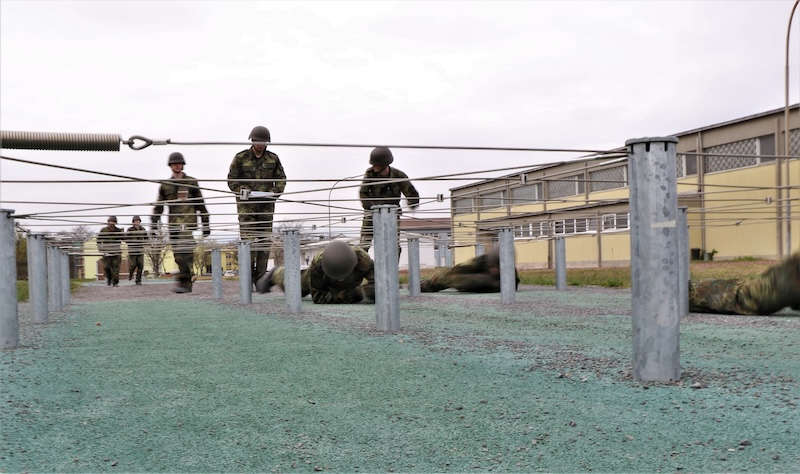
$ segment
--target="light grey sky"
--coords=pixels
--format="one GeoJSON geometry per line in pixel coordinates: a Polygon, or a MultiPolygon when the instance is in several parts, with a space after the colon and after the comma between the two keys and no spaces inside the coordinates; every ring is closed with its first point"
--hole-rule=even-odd
{"type": "MultiPolygon", "coordinates": [[[[0,126],[5,130],[104,132],[184,140],[245,140],[253,125],[267,125],[274,141],[594,148],[612,148],[632,137],[673,133],[782,106],[785,32],[791,1],[681,2],[346,2],[74,2],[0,1],[0,126]]],[[[4,155],[155,179],[169,177],[166,158],[171,151],[182,150],[188,162],[185,172],[198,178],[225,178],[232,156],[244,146],[168,147],[115,153],[3,150],[4,155]]],[[[413,177],[562,160],[575,154],[416,151],[396,149],[395,166],[413,177]]],[[[63,184],[34,185],[2,184],[2,200],[138,203],[156,199],[157,184],[138,183],[109,185],[63,184]]],[[[368,149],[275,148],[290,179],[342,177],[361,174],[368,165],[368,149]]],[[[88,175],[6,162],[1,163],[3,179],[94,178],[88,175]]],[[[417,182],[422,196],[433,196],[465,182],[417,182]]],[[[798,98],[800,43],[793,41],[792,102],[798,98]]],[[[2,204],[21,213],[72,208],[68,206],[2,204]]],[[[277,212],[325,211],[321,208],[278,204],[277,212]]],[[[319,183],[288,183],[287,192],[320,187],[319,183]]],[[[333,192],[333,198],[357,198],[355,188],[333,192]]],[[[149,207],[136,207],[114,212],[149,214],[149,207]]],[[[214,216],[211,223],[234,222],[236,216],[214,216]]],[[[215,212],[236,212],[233,204],[213,207],[215,212]]],[[[327,191],[301,197],[325,199],[327,191]]],[[[224,182],[201,185],[226,189],[224,182]]]]}

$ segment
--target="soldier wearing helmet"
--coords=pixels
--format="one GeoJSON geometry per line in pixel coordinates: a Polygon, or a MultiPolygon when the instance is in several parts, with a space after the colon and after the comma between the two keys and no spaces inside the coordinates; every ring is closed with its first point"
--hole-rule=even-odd
{"type": "MultiPolygon", "coordinates": [[[[363,301],[374,303],[374,272],[373,261],[365,251],[358,247],[353,247],[341,241],[333,241],[327,245],[323,251],[313,259],[308,268],[301,272],[301,296],[311,294],[313,302],[319,304],[342,304],[357,303],[363,301]]],[[[256,282],[257,291],[263,293],[268,292],[271,286],[277,285],[284,289],[284,277],[285,269],[281,266],[266,274],[256,282]]]]}
{"type": "MultiPolygon", "coordinates": [[[[483,255],[475,257],[466,262],[458,264],[451,268],[440,268],[429,278],[421,281],[421,292],[437,292],[449,288],[453,288],[461,292],[487,293],[500,291],[500,276],[499,253],[498,249],[493,249],[483,255]]],[[[515,268],[516,282],[517,287],[520,281],[515,268]]]]}
{"type": "MultiPolygon", "coordinates": [[[[389,165],[393,162],[393,156],[391,150],[385,147],[377,147],[372,150],[369,160],[371,167],[366,170],[362,183],[359,190],[359,195],[365,214],[362,222],[360,238],[360,245],[367,252],[371,246],[373,235],[372,207],[376,205],[393,205],[398,206],[398,219],[400,214],[400,207],[401,194],[406,197],[409,207],[415,209],[419,203],[419,194],[404,172],[389,165]]],[[[398,258],[401,252],[398,247],[398,258]]]]}
{"type": "Polygon", "coordinates": [[[132,226],[128,228],[125,234],[125,239],[128,249],[129,273],[129,282],[135,275],[135,285],[141,285],[144,260],[144,248],[148,238],[147,230],[141,224],[141,219],[138,215],[132,217],[132,226]]]}
{"type": "Polygon", "coordinates": [[[209,215],[196,179],[185,174],[183,170],[186,163],[182,153],[176,152],[169,155],[168,164],[172,172],[170,179],[162,183],[159,188],[157,200],[151,219],[153,226],[158,225],[165,205],[169,207],[169,237],[176,263],[179,268],[179,272],[176,276],[176,285],[172,291],[178,293],[187,293],[192,291],[192,268],[195,244],[193,232],[197,227],[198,216],[202,223],[203,236],[210,236],[209,215]]]}
{"type": "Polygon", "coordinates": [[[227,179],[229,188],[237,194],[237,208],[240,227],[240,235],[243,240],[255,241],[251,260],[253,264],[252,275],[254,282],[265,273],[270,254],[270,246],[269,239],[271,235],[275,201],[284,190],[286,176],[278,155],[266,149],[271,137],[268,128],[261,126],[255,126],[248,137],[253,142],[251,147],[236,154],[230,166],[227,179]],[[267,193],[267,197],[248,197],[251,191],[267,193]]]}
{"type": "Polygon", "coordinates": [[[98,250],[103,254],[102,259],[107,285],[117,287],[119,282],[119,273],[121,257],[121,242],[123,239],[124,233],[123,229],[116,226],[117,222],[116,216],[110,216],[107,220],[107,226],[100,230],[97,239],[98,250]]]}

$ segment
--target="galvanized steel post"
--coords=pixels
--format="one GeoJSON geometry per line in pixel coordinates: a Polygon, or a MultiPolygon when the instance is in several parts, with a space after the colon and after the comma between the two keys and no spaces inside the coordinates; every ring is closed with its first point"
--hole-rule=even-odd
{"type": "Polygon", "coordinates": [[[71,287],[69,261],[69,254],[64,250],[59,249],[59,251],[62,275],[62,307],[71,304],[71,287]]]}
{"type": "Polygon", "coordinates": [[[562,236],[555,239],[555,264],[556,286],[556,290],[567,290],[566,265],[566,249],[565,240],[562,236]]]}
{"type": "Polygon", "coordinates": [[[16,263],[15,229],[14,225],[13,210],[5,209],[0,209],[0,349],[12,349],[17,347],[19,342],[19,331],[18,308],[16,282],[17,278],[16,263]]]}
{"type": "Polygon", "coordinates": [[[689,291],[690,269],[689,233],[688,226],[688,207],[679,207],[677,215],[678,243],[678,289],[680,316],[685,318],[689,313],[689,291]]]}
{"type": "Polygon", "coordinates": [[[375,303],[377,328],[385,332],[398,330],[400,326],[399,316],[398,291],[399,287],[398,274],[397,233],[397,219],[396,214],[398,207],[389,205],[380,205],[372,207],[373,213],[375,257],[374,265],[375,287],[375,303]]]}
{"type": "Polygon", "coordinates": [[[421,295],[420,286],[420,265],[419,242],[419,237],[407,237],[408,247],[408,286],[409,296],[414,297],[421,295]]]}
{"type": "Polygon", "coordinates": [[[298,313],[302,310],[301,271],[300,235],[298,229],[289,228],[281,231],[283,239],[284,263],[284,275],[283,282],[287,308],[292,313],[298,313]]]}
{"type": "Polygon", "coordinates": [[[513,229],[509,228],[499,230],[499,252],[500,278],[501,300],[502,304],[512,304],[515,302],[516,282],[515,257],[513,229]]]}
{"type": "Polygon", "coordinates": [[[29,298],[34,323],[46,323],[48,319],[48,297],[46,244],[43,235],[29,234],[27,241],[29,298]]]}
{"type": "Polygon", "coordinates": [[[453,267],[454,261],[453,251],[450,247],[450,238],[446,233],[442,251],[444,252],[445,266],[449,268],[453,267]]]}
{"type": "Polygon", "coordinates": [[[60,267],[61,265],[57,249],[52,246],[47,246],[47,268],[48,290],[48,304],[50,312],[58,312],[62,310],[62,303],[61,274],[60,267]]]}
{"type": "Polygon", "coordinates": [[[443,256],[441,250],[441,233],[440,235],[434,239],[434,259],[436,267],[443,267],[443,256]]]}
{"type": "Polygon", "coordinates": [[[482,244],[478,243],[475,247],[475,257],[480,256],[485,254],[485,246],[482,244]]]}
{"type": "Polygon", "coordinates": [[[633,343],[633,374],[635,379],[643,381],[664,381],[680,379],[679,348],[679,331],[680,315],[678,289],[679,284],[678,231],[676,227],[677,212],[676,157],[675,147],[678,140],[674,137],[630,139],[625,143],[629,148],[629,178],[630,184],[632,308],[633,343]]]}
{"type": "Polygon", "coordinates": [[[212,275],[213,295],[214,299],[221,300],[223,297],[223,284],[222,286],[223,278],[221,253],[220,249],[212,249],[211,254],[212,275]]]}
{"type": "Polygon", "coordinates": [[[239,282],[240,284],[240,304],[252,304],[252,285],[251,248],[251,243],[248,241],[240,241],[238,249],[239,282]]]}

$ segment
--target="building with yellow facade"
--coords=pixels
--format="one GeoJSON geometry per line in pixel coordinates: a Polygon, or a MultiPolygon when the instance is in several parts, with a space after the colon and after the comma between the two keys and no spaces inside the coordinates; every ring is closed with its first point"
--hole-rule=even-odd
{"type": "MultiPolygon", "coordinates": [[[[499,228],[514,226],[517,265],[521,268],[551,267],[554,253],[553,240],[557,237],[565,238],[568,265],[575,267],[629,265],[630,251],[627,157],[582,160],[541,166],[513,174],[450,189],[455,262],[462,262],[476,255],[480,247],[494,246],[499,228]]],[[[730,259],[747,256],[776,259],[786,254],[789,238],[793,252],[800,248],[800,228],[797,224],[800,201],[800,160],[775,158],[784,151],[783,108],[675,134],[679,141],[677,149],[678,204],[689,208],[690,247],[695,258],[711,255],[718,259],[730,259]],[[786,214],[787,199],[791,206],[791,215],[786,214]]],[[[800,108],[795,104],[790,114],[790,156],[800,156],[800,108]]]]}

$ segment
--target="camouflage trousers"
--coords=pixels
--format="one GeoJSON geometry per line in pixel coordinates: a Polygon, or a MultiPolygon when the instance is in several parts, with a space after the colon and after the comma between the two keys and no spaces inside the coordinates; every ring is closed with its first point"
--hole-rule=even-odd
{"type": "Polygon", "coordinates": [[[253,281],[257,281],[259,277],[266,273],[268,262],[270,256],[272,225],[275,203],[263,203],[249,204],[240,202],[236,205],[239,213],[238,217],[240,225],[240,236],[242,240],[249,241],[253,247],[262,247],[255,250],[251,250],[251,273],[253,281]]]}
{"type": "Polygon", "coordinates": [[[106,279],[107,283],[115,285],[119,283],[119,272],[120,268],[121,256],[119,255],[112,255],[108,256],[102,256],[104,272],[106,279]]]}
{"type": "Polygon", "coordinates": [[[420,285],[422,292],[437,292],[449,288],[453,288],[461,292],[470,292],[481,293],[500,292],[500,281],[499,274],[495,276],[488,273],[458,273],[449,268],[438,268],[431,277],[422,281],[420,285]]]}
{"type": "MultiPolygon", "coordinates": [[[[310,282],[311,278],[310,274],[308,270],[301,270],[301,298],[311,293],[313,302],[317,304],[351,304],[358,303],[364,300],[366,295],[368,300],[374,300],[374,284],[369,283],[351,288],[331,288],[327,291],[312,291],[310,282]]],[[[284,278],[286,268],[282,266],[275,269],[272,275],[271,283],[280,287],[285,293],[284,278]]]]}
{"type": "Polygon", "coordinates": [[[795,295],[787,294],[777,285],[772,282],[770,278],[760,277],[749,279],[705,280],[697,282],[690,282],[689,293],[689,303],[691,312],[749,315],[769,315],[788,306],[800,309],[800,303],[797,299],[800,294],[800,286],[795,295]]]}
{"type": "MultiPolygon", "coordinates": [[[[373,215],[371,210],[366,210],[363,217],[360,233],[360,242],[359,246],[367,253],[371,247],[374,235],[373,226],[373,215]]],[[[401,254],[401,247],[398,232],[398,261],[401,254]]],[[[399,215],[398,220],[399,222],[399,215]]]]}
{"type": "Polygon", "coordinates": [[[136,283],[141,282],[144,260],[144,256],[140,254],[129,254],[129,281],[135,276],[136,283]]]}
{"type": "Polygon", "coordinates": [[[194,260],[194,252],[195,244],[191,229],[182,231],[174,231],[170,232],[170,238],[173,248],[174,258],[179,270],[175,277],[176,284],[183,287],[191,288],[192,277],[193,273],[192,268],[194,260]]]}

